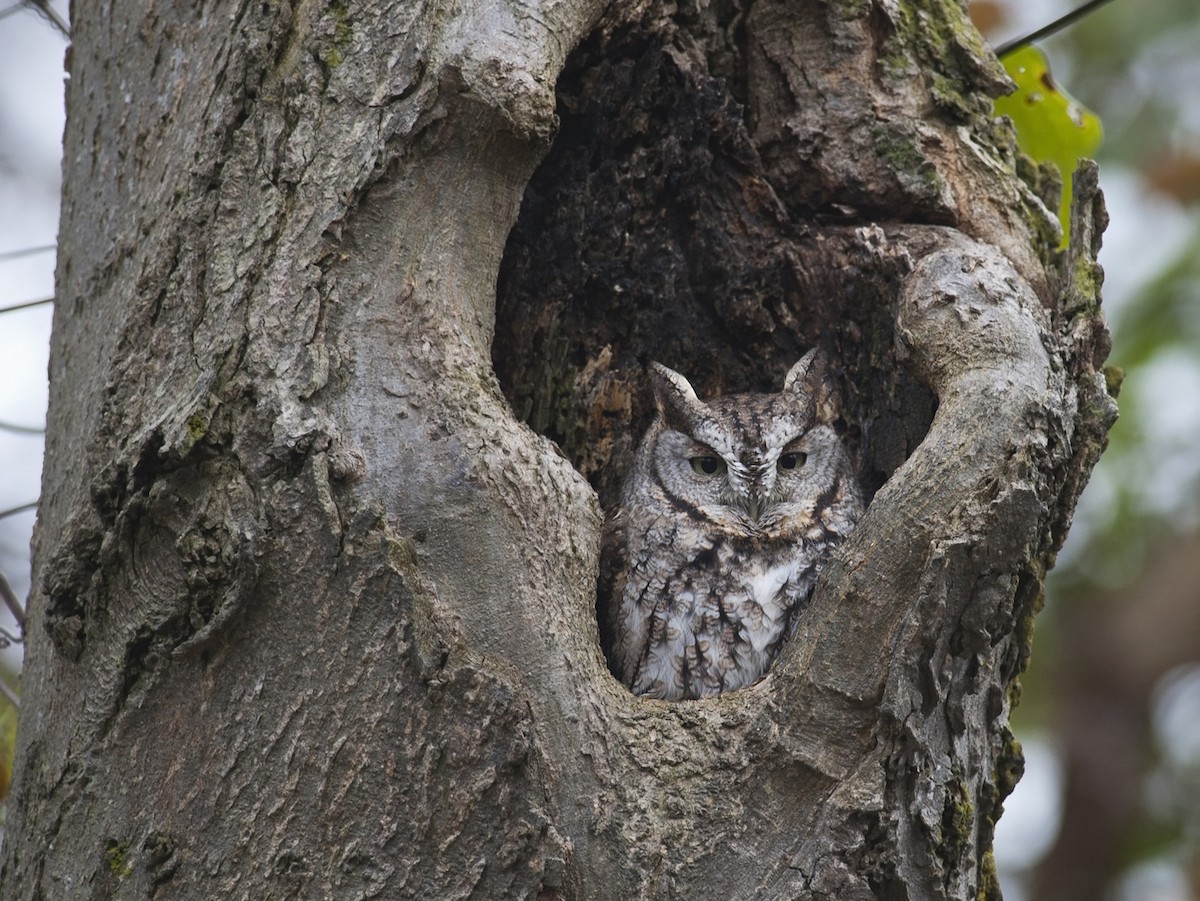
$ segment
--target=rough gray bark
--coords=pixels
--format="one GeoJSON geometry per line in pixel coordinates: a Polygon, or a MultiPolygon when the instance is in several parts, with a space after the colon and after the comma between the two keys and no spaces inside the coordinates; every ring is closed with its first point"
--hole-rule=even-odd
{"type": "MultiPolygon", "coordinates": [[[[599,3],[158,7],[138,21],[127,8],[75,23],[49,429],[17,775],[0,881],[6,897],[955,898],[997,894],[990,858],[991,829],[1021,762],[1007,729],[1010,689],[1024,662],[1040,585],[1113,412],[1097,370],[1106,348],[1097,295],[1098,196],[1092,169],[1079,176],[1071,250],[1059,257],[1046,208],[1017,175],[1010,135],[986,114],[999,74],[956,7],[880,3],[622,8],[601,22],[599,3]],[[522,195],[555,130],[555,86],[567,56],[586,36],[578,72],[638,41],[658,53],[672,97],[715,99],[722,139],[709,144],[735,217],[715,226],[698,205],[687,222],[708,236],[693,254],[724,254],[735,274],[720,341],[702,330],[683,295],[661,298],[696,355],[716,347],[714,382],[744,388],[797,346],[827,332],[847,363],[848,422],[859,435],[875,499],[774,672],[756,687],[708,701],[670,705],[631,697],[606,672],[594,611],[600,508],[582,470],[606,493],[624,446],[602,412],[637,409],[631,360],[649,348],[643,320],[589,344],[578,324],[556,334],[578,353],[542,355],[505,331],[515,319],[586,321],[513,288],[496,323],[495,281],[522,195]],[[514,415],[491,368],[494,351],[513,405],[576,411],[572,464],[514,415]],[[785,276],[781,301],[751,277],[769,258],[785,276]]],[[[642,214],[634,190],[631,209],[600,210],[597,243],[642,214]]],[[[626,315],[614,289],[606,318],[626,315]]]]}

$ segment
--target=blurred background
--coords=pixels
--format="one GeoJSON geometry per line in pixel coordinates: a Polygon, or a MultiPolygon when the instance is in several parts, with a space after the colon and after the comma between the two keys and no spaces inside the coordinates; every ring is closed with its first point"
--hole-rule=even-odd
{"type": "MultiPolygon", "coordinates": [[[[1059,85],[1102,118],[1106,138],[1097,155],[1111,220],[1101,257],[1106,273],[1104,301],[1115,341],[1110,363],[1125,370],[1119,421],[1075,516],[1074,525],[1051,580],[1013,728],[1025,748],[1026,770],[998,827],[995,852],[1008,901],[1200,901],[1200,7],[1195,0],[1113,0],[1061,33],[1040,42],[1059,85]]],[[[29,591],[29,545],[40,478],[51,304],[60,181],[65,36],[35,3],[9,0],[0,10],[0,420],[0,571],[21,601],[29,591]]],[[[970,14],[993,46],[1030,32],[1081,4],[1082,0],[975,0],[970,14]]],[[[0,792],[7,789],[7,753],[15,720],[11,705],[0,697],[0,792]]],[[[16,688],[20,666],[20,645],[0,649],[0,678],[16,688]]],[[[13,617],[0,608],[0,628],[15,634],[13,617]]],[[[63,19],[67,3],[49,3],[52,13],[63,19]]]]}
{"type": "MultiPolygon", "coordinates": [[[[48,395],[47,368],[53,292],[64,115],[63,65],[67,39],[47,15],[21,0],[0,0],[0,578],[0,599],[25,601],[29,588],[29,546],[40,483],[44,418],[48,395]]],[[[0,603],[0,681],[18,693],[21,646],[9,640],[20,633],[8,604],[0,603]]],[[[0,796],[7,797],[17,711],[7,698],[0,696],[0,796]]],[[[67,0],[59,0],[49,12],[61,20],[66,14],[67,0]]]]}
{"type": "MultiPolygon", "coordinates": [[[[1104,303],[1115,344],[1109,362],[1125,371],[1118,423],[1083,497],[1048,587],[1045,610],[1037,621],[1033,657],[1012,722],[1026,753],[1026,771],[997,828],[996,855],[1008,901],[1200,901],[1200,203],[1200,5],[1193,0],[1114,0],[1038,46],[1047,54],[1056,83],[1101,117],[1106,138],[1097,155],[1111,221],[1100,258],[1105,270],[1104,303]]],[[[976,0],[970,7],[973,19],[994,46],[1033,30],[1080,5],[1083,0],[976,0]]]]}

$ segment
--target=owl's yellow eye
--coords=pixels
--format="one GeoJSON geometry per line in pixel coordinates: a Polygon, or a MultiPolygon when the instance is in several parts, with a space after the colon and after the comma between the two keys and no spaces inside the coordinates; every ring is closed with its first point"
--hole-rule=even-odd
{"type": "Polygon", "coordinates": [[[722,459],[712,456],[699,456],[688,459],[693,469],[697,474],[705,476],[714,476],[725,470],[726,465],[722,459]]]}
{"type": "Polygon", "coordinates": [[[780,456],[778,463],[779,468],[783,470],[794,470],[802,467],[805,463],[808,455],[800,451],[793,453],[787,453],[780,456]]]}

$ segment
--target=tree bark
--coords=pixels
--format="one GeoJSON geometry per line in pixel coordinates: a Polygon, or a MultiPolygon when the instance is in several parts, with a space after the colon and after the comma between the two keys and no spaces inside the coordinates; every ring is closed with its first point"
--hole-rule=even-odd
{"type": "Polygon", "coordinates": [[[996,898],[991,832],[1021,762],[1006,722],[1043,581],[1114,411],[1098,369],[1107,350],[1094,257],[1104,220],[1093,167],[1079,173],[1070,248],[1061,255],[1041,176],[1017,161],[1010,131],[989,116],[1004,77],[955,4],[835,3],[601,7],[598,2],[441,4],[205,5],[79,20],[69,65],[66,175],[45,471],[18,762],[0,883],[6,897],[996,898]],[[770,387],[803,347],[820,340],[843,362],[844,417],[873,500],[774,669],[758,686],[705,701],[673,704],[634,698],[608,674],[596,627],[595,586],[602,503],[612,498],[648,410],[636,361],[657,355],[706,390],[770,387]]]}

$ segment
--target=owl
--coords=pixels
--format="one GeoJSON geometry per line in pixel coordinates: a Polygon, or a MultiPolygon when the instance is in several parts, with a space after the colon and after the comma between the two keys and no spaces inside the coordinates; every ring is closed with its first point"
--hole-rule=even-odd
{"type": "Polygon", "coordinates": [[[831,424],[836,405],[823,354],[813,349],[790,369],[780,394],[738,394],[701,401],[685,377],[658,363],[651,364],[650,372],[657,414],[636,452],[634,466],[623,487],[619,511],[606,524],[604,548],[613,672],[635,694],[670,700],[703,698],[749,685],[763,676],[812,594],[814,583],[833,548],[851,533],[864,508],[851,459],[831,424]]]}

